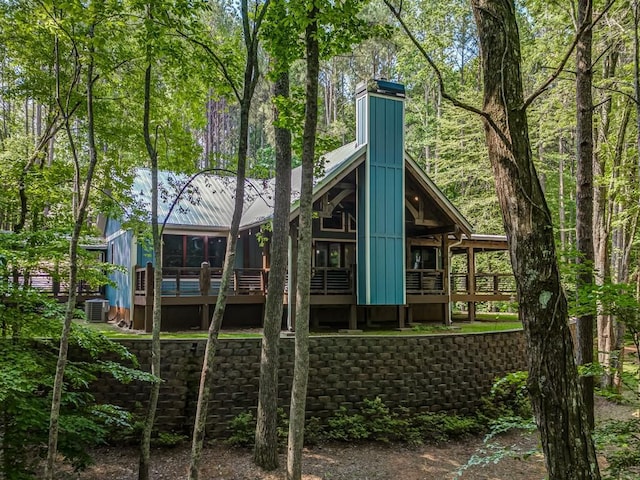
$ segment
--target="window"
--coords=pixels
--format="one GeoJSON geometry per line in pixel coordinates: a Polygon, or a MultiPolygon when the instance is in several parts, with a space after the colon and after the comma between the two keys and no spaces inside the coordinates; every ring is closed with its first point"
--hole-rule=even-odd
{"type": "Polygon", "coordinates": [[[208,260],[211,267],[219,268],[223,267],[224,259],[226,251],[226,245],[227,241],[226,237],[208,237],[208,260]]]}
{"type": "Polygon", "coordinates": [[[429,269],[434,270],[439,268],[438,254],[438,250],[436,247],[416,246],[411,246],[411,262],[410,269],[429,269]]]}
{"type": "Polygon", "coordinates": [[[319,241],[315,243],[315,250],[314,267],[325,267],[338,268],[350,266],[355,260],[355,244],[335,242],[323,242],[319,241]]]}
{"type": "Polygon", "coordinates": [[[182,267],[183,265],[184,242],[183,241],[184,237],[181,235],[163,235],[163,266],[168,267],[182,267]]]}
{"type": "Polygon", "coordinates": [[[201,263],[205,261],[205,237],[199,236],[186,236],[186,259],[185,266],[190,267],[200,267],[201,263]]]}
{"type": "Polygon", "coordinates": [[[341,232],[344,231],[344,212],[340,211],[334,210],[331,217],[325,217],[321,218],[321,230],[326,231],[337,231],[341,232]]]}

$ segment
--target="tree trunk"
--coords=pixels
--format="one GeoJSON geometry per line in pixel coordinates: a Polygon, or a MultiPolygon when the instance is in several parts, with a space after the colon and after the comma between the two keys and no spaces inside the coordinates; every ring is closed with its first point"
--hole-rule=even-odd
{"type": "MultiPolygon", "coordinates": [[[[594,150],[593,173],[595,186],[594,191],[593,233],[594,249],[594,263],[595,283],[600,286],[610,280],[610,271],[609,250],[610,232],[607,212],[608,192],[605,180],[606,170],[606,155],[601,151],[609,136],[612,101],[611,97],[608,93],[600,108],[600,120],[598,130],[596,146],[594,150]]],[[[603,372],[600,378],[600,387],[605,389],[613,387],[614,376],[611,367],[611,354],[612,350],[611,341],[614,335],[613,326],[614,319],[609,313],[605,312],[602,305],[597,304],[597,328],[598,362],[603,368],[603,372]]],[[[603,78],[610,81],[615,73],[618,57],[617,46],[613,45],[609,54],[605,57],[603,78]]]]}
{"type": "Polygon", "coordinates": [[[561,254],[563,261],[567,247],[566,228],[565,196],[564,178],[565,164],[565,156],[563,132],[561,130],[559,133],[558,145],[559,159],[559,173],[558,177],[559,181],[558,193],[559,199],[559,221],[560,243],[561,254]]]}
{"type": "MultiPolygon", "coordinates": [[[[79,240],[85,221],[92,182],[97,161],[97,151],[95,143],[95,131],[93,101],[94,66],[93,49],[90,46],[89,63],[87,69],[87,84],[86,88],[87,110],[87,143],[89,158],[88,166],[83,189],[78,206],[77,213],[74,217],[74,225],[70,243],[69,260],[70,264],[69,283],[69,294],[60,342],[52,395],[47,456],[44,475],[45,480],[54,480],[54,464],[57,451],[59,424],[59,417],[65,370],[67,361],[68,346],[72,322],[75,310],[77,294],[78,252],[79,240]]],[[[76,164],[75,175],[75,183],[81,185],[81,172],[76,154],[74,152],[74,159],[76,164]]],[[[73,140],[68,115],[65,119],[70,143],[73,149],[73,140]]],[[[89,37],[93,37],[93,25],[91,25],[89,37]]]]}
{"type": "MultiPolygon", "coordinates": [[[[591,55],[592,47],[592,4],[591,0],[578,0],[578,30],[584,25],[589,25],[581,36],[576,48],[576,102],[577,112],[576,143],[577,147],[576,196],[576,239],[578,252],[576,286],[581,304],[591,297],[590,293],[593,283],[593,262],[594,258],[593,235],[593,112],[591,55]]],[[[581,366],[593,363],[593,334],[595,305],[585,314],[581,314],[576,320],[576,363],[581,366]]],[[[594,377],[590,375],[583,375],[579,377],[582,389],[584,406],[590,426],[594,428],[594,377]]],[[[594,302],[588,301],[589,307],[594,302]]]]}
{"type": "Polygon", "coordinates": [[[513,2],[509,0],[472,0],[481,48],[484,79],[484,123],[489,157],[494,173],[497,194],[501,207],[520,304],[520,314],[525,334],[529,364],[528,386],[543,448],[549,478],[553,480],[568,479],[596,480],[600,478],[590,427],[585,414],[573,356],[572,340],[567,323],[567,304],[561,286],[554,241],[551,216],[534,167],[529,139],[520,68],[520,43],[513,2]]]}
{"type": "Polygon", "coordinates": [[[302,451],[303,445],[309,363],[309,331],[311,264],[310,260],[311,256],[313,175],[317,118],[318,75],[319,67],[318,24],[317,18],[318,8],[315,3],[308,13],[309,23],[305,32],[306,56],[307,67],[306,72],[306,99],[302,154],[302,170],[298,240],[297,278],[294,373],[291,397],[288,439],[286,480],[301,480],[302,464],[302,451]]]}
{"type": "Polygon", "coordinates": [[[150,135],[150,116],[151,82],[152,67],[150,61],[145,72],[144,91],[144,106],[143,133],[145,144],[151,165],[152,187],[151,221],[153,252],[155,263],[153,285],[152,328],[151,357],[151,372],[155,379],[150,391],[148,408],[141,439],[138,480],[150,480],[150,444],[160,391],[161,379],[161,346],[160,342],[162,291],[162,254],[161,249],[162,235],[158,223],[158,156],[150,135]]]}
{"type": "Polygon", "coordinates": [[[234,210],[227,242],[227,247],[218,296],[208,333],[208,336],[201,376],[192,441],[192,447],[188,479],[195,480],[199,478],[199,469],[206,427],[207,409],[212,384],[214,361],[218,341],[218,337],[224,315],[228,289],[235,265],[237,240],[244,203],[246,172],[251,104],[259,76],[258,49],[258,31],[269,1],[266,1],[254,20],[253,30],[251,30],[247,0],[241,0],[241,6],[246,56],[242,93],[237,93],[240,106],[240,117],[238,151],[238,161],[236,181],[234,210]]]}
{"type": "MultiPolygon", "coordinates": [[[[276,184],[272,232],[270,247],[271,260],[269,274],[269,286],[266,300],[261,359],[260,382],[255,439],[254,462],[266,471],[278,468],[278,440],[277,436],[278,408],[278,387],[279,341],[282,322],[284,289],[285,289],[288,258],[288,232],[291,195],[291,131],[278,124],[279,114],[278,108],[274,105],[276,162],[276,184]]],[[[274,98],[289,98],[289,71],[282,71],[274,85],[274,98]]]]}

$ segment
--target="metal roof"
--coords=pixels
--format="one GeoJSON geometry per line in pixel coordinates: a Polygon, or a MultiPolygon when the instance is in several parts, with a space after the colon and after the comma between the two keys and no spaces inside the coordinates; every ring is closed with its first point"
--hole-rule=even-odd
{"type": "MultiPolygon", "coordinates": [[[[222,176],[205,173],[192,176],[182,175],[161,171],[159,175],[160,192],[159,213],[159,221],[164,222],[171,209],[171,205],[182,187],[191,179],[190,185],[181,196],[166,222],[167,228],[173,230],[181,228],[188,229],[196,227],[206,230],[229,230],[234,208],[234,200],[236,181],[234,176],[222,176]]],[[[314,179],[314,199],[317,199],[364,160],[367,146],[351,142],[320,157],[323,164],[323,174],[314,179]]],[[[243,213],[240,228],[245,229],[263,224],[273,213],[273,199],[276,186],[275,179],[264,180],[247,179],[243,213]]],[[[405,153],[405,162],[412,170],[416,170],[425,187],[447,215],[460,225],[463,232],[470,236],[472,227],[464,217],[409,156],[405,153]]],[[[150,209],[152,185],[150,169],[139,169],[135,178],[132,191],[145,208],[150,209]]],[[[292,170],[291,219],[298,215],[298,201],[301,185],[301,166],[292,170]]]]}
{"type": "MultiPolygon", "coordinates": [[[[159,192],[158,219],[161,224],[170,215],[166,225],[200,226],[227,229],[231,223],[234,207],[234,195],[236,179],[231,177],[204,174],[196,176],[182,194],[171,211],[172,206],[181,189],[189,181],[190,176],[163,171],[158,172],[159,192]]],[[[144,208],[150,210],[152,185],[151,176],[151,171],[147,169],[139,169],[133,183],[132,191],[137,200],[142,202],[144,208]]]]}

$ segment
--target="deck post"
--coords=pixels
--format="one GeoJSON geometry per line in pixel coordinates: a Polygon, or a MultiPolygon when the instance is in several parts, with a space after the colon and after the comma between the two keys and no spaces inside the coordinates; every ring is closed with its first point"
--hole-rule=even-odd
{"type": "MultiPolygon", "coordinates": [[[[451,266],[450,264],[452,255],[450,249],[448,234],[444,233],[441,236],[441,241],[442,247],[441,251],[442,259],[442,267],[443,273],[442,284],[443,292],[447,299],[447,302],[443,306],[443,323],[448,326],[452,324],[452,317],[451,317],[453,305],[451,296],[452,290],[450,283],[451,283],[451,277],[450,272],[451,266]]],[[[412,320],[412,312],[410,311],[411,318],[410,323],[412,320]]]]}
{"type": "Polygon", "coordinates": [[[152,331],[153,323],[153,310],[154,288],[154,267],[151,262],[147,262],[145,270],[145,331],[148,333],[152,331]]]}
{"type": "Polygon", "coordinates": [[[289,252],[288,267],[289,265],[288,276],[289,281],[288,288],[288,306],[287,329],[290,331],[294,331],[296,312],[297,282],[297,264],[298,248],[297,227],[293,224],[290,229],[289,240],[289,252]]]}
{"type": "Polygon", "coordinates": [[[476,291],[476,279],[475,275],[476,271],[475,260],[475,252],[473,247],[467,247],[467,264],[468,294],[475,299],[469,302],[468,303],[468,321],[475,321],[476,305],[475,301],[476,291]]]}
{"type": "Polygon", "coordinates": [[[209,294],[210,289],[211,285],[211,271],[210,266],[208,262],[202,262],[201,267],[199,281],[200,294],[205,300],[202,305],[201,314],[201,324],[200,326],[201,330],[207,330],[209,326],[209,305],[206,301],[206,298],[209,294]]]}
{"type": "Polygon", "coordinates": [[[399,329],[402,329],[406,328],[406,321],[405,323],[406,315],[406,306],[404,305],[398,305],[397,308],[398,313],[399,329]]]}
{"type": "Polygon", "coordinates": [[[349,330],[357,330],[357,307],[355,303],[351,303],[349,307],[349,330]]]}

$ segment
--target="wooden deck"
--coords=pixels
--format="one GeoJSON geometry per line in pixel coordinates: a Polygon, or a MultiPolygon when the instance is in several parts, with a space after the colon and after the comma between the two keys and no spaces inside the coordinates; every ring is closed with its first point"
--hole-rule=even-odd
{"type": "MultiPolygon", "coordinates": [[[[451,274],[450,289],[443,270],[419,269],[407,269],[406,274],[407,303],[447,303],[451,301],[475,302],[494,301],[511,301],[515,294],[515,284],[513,275],[500,273],[451,274]]],[[[163,269],[162,291],[163,303],[169,305],[192,305],[206,303],[214,303],[219,293],[222,274],[222,268],[210,268],[176,267],[163,269]]],[[[348,268],[314,267],[312,271],[311,286],[312,304],[339,304],[350,303],[355,297],[356,288],[354,271],[348,268]],[[317,297],[328,297],[325,301],[317,297]]],[[[255,268],[234,269],[232,280],[227,294],[229,303],[263,303],[268,290],[268,270],[255,268]]],[[[153,293],[152,284],[146,280],[153,277],[153,267],[135,268],[135,304],[144,305],[148,303],[148,297],[153,293]]]]}
{"type": "MultiPolygon", "coordinates": [[[[23,277],[18,277],[17,282],[20,285],[26,285],[40,291],[45,294],[54,298],[60,302],[68,302],[69,290],[67,279],[59,279],[48,273],[39,272],[29,275],[26,279],[23,277]]],[[[104,298],[104,287],[94,287],[83,281],[79,281],[76,290],[76,303],[82,303],[88,300],[104,298]]]]}

